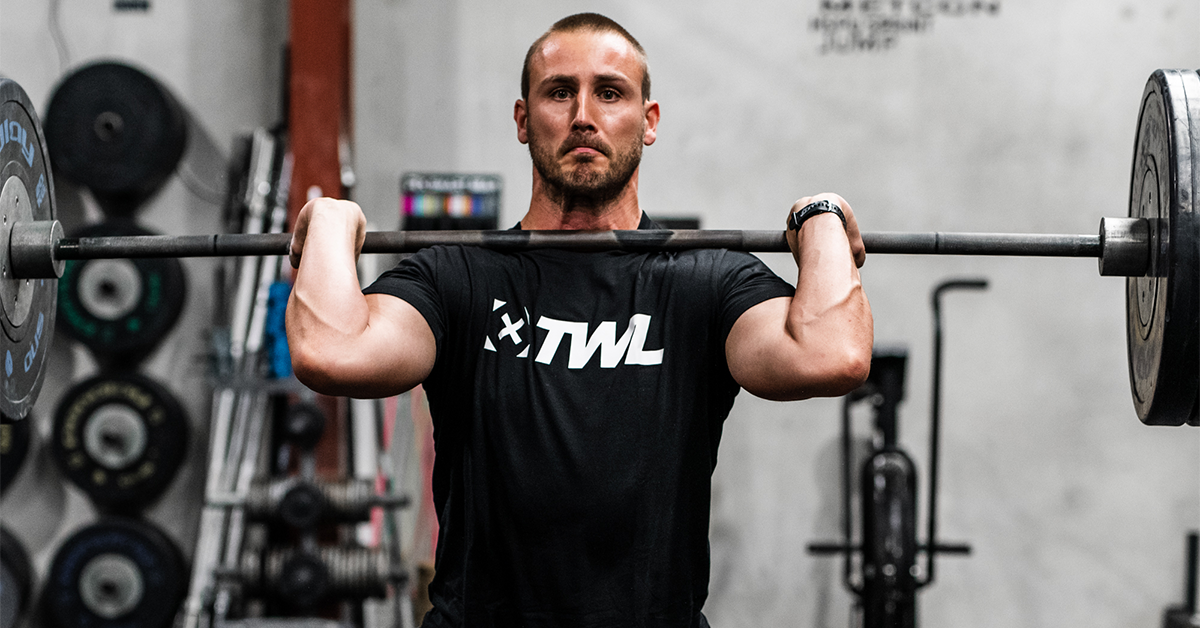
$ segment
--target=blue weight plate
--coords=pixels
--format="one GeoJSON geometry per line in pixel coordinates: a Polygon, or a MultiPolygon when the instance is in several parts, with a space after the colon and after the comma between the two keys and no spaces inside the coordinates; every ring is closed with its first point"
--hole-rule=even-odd
{"type": "Polygon", "coordinates": [[[0,341],[0,413],[15,419],[23,419],[35,401],[45,375],[46,358],[53,334],[56,310],[57,280],[19,280],[9,277],[7,245],[8,226],[15,220],[52,220],[56,215],[53,180],[43,132],[34,109],[27,96],[16,82],[0,78],[0,211],[5,217],[0,228],[0,341]]]}

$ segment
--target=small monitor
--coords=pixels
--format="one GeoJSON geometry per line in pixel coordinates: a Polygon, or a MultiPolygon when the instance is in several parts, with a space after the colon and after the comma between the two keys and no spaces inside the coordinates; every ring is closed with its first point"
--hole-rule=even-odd
{"type": "Polygon", "coordinates": [[[401,179],[401,212],[402,228],[406,230],[483,230],[496,229],[499,214],[502,180],[499,175],[439,173],[405,173],[401,179]]]}

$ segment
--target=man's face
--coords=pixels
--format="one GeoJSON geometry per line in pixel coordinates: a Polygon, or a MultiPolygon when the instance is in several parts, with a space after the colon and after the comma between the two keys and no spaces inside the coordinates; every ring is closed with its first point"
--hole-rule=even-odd
{"type": "Polygon", "coordinates": [[[638,168],[643,144],[648,145],[654,142],[658,115],[657,103],[643,101],[640,87],[643,71],[638,54],[628,42],[618,34],[581,31],[553,34],[531,60],[528,101],[518,101],[515,113],[519,139],[529,145],[534,166],[552,194],[595,203],[603,203],[616,197],[628,183],[638,168]]]}

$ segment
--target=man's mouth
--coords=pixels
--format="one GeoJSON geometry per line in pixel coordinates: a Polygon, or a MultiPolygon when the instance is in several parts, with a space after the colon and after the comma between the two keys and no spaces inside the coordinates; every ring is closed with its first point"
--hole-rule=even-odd
{"type": "Polygon", "coordinates": [[[572,154],[578,156],[595,157],[607,154],[603,146],[596,142],[582,141],[574,141],[568,140],[565,144],[563,155],[572,154]]]}

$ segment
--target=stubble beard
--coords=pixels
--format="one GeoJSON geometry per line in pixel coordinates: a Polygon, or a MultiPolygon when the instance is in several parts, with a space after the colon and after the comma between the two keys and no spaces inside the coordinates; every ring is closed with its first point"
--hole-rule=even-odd
{"type": "Polygon", "coordinates": [[[580,210],[598,213],[622,194],[639,165],[642,152],[640,137],[634,137],[626,146],[613,148],[605,145],[581,133],[573,132],[565,139],[559,151],[536,141],[534,130],[530,127],[527,132],[529,150],[534,166],[545,185],[545,191],[549,199],[566,212],[580,210]],[[558,162],[559,154],[580,146],[591,148],[600,152],[609,159],[609,167],[601,170],[594,161],[577,163],[573,170],[568,171],[558,162]]]}

